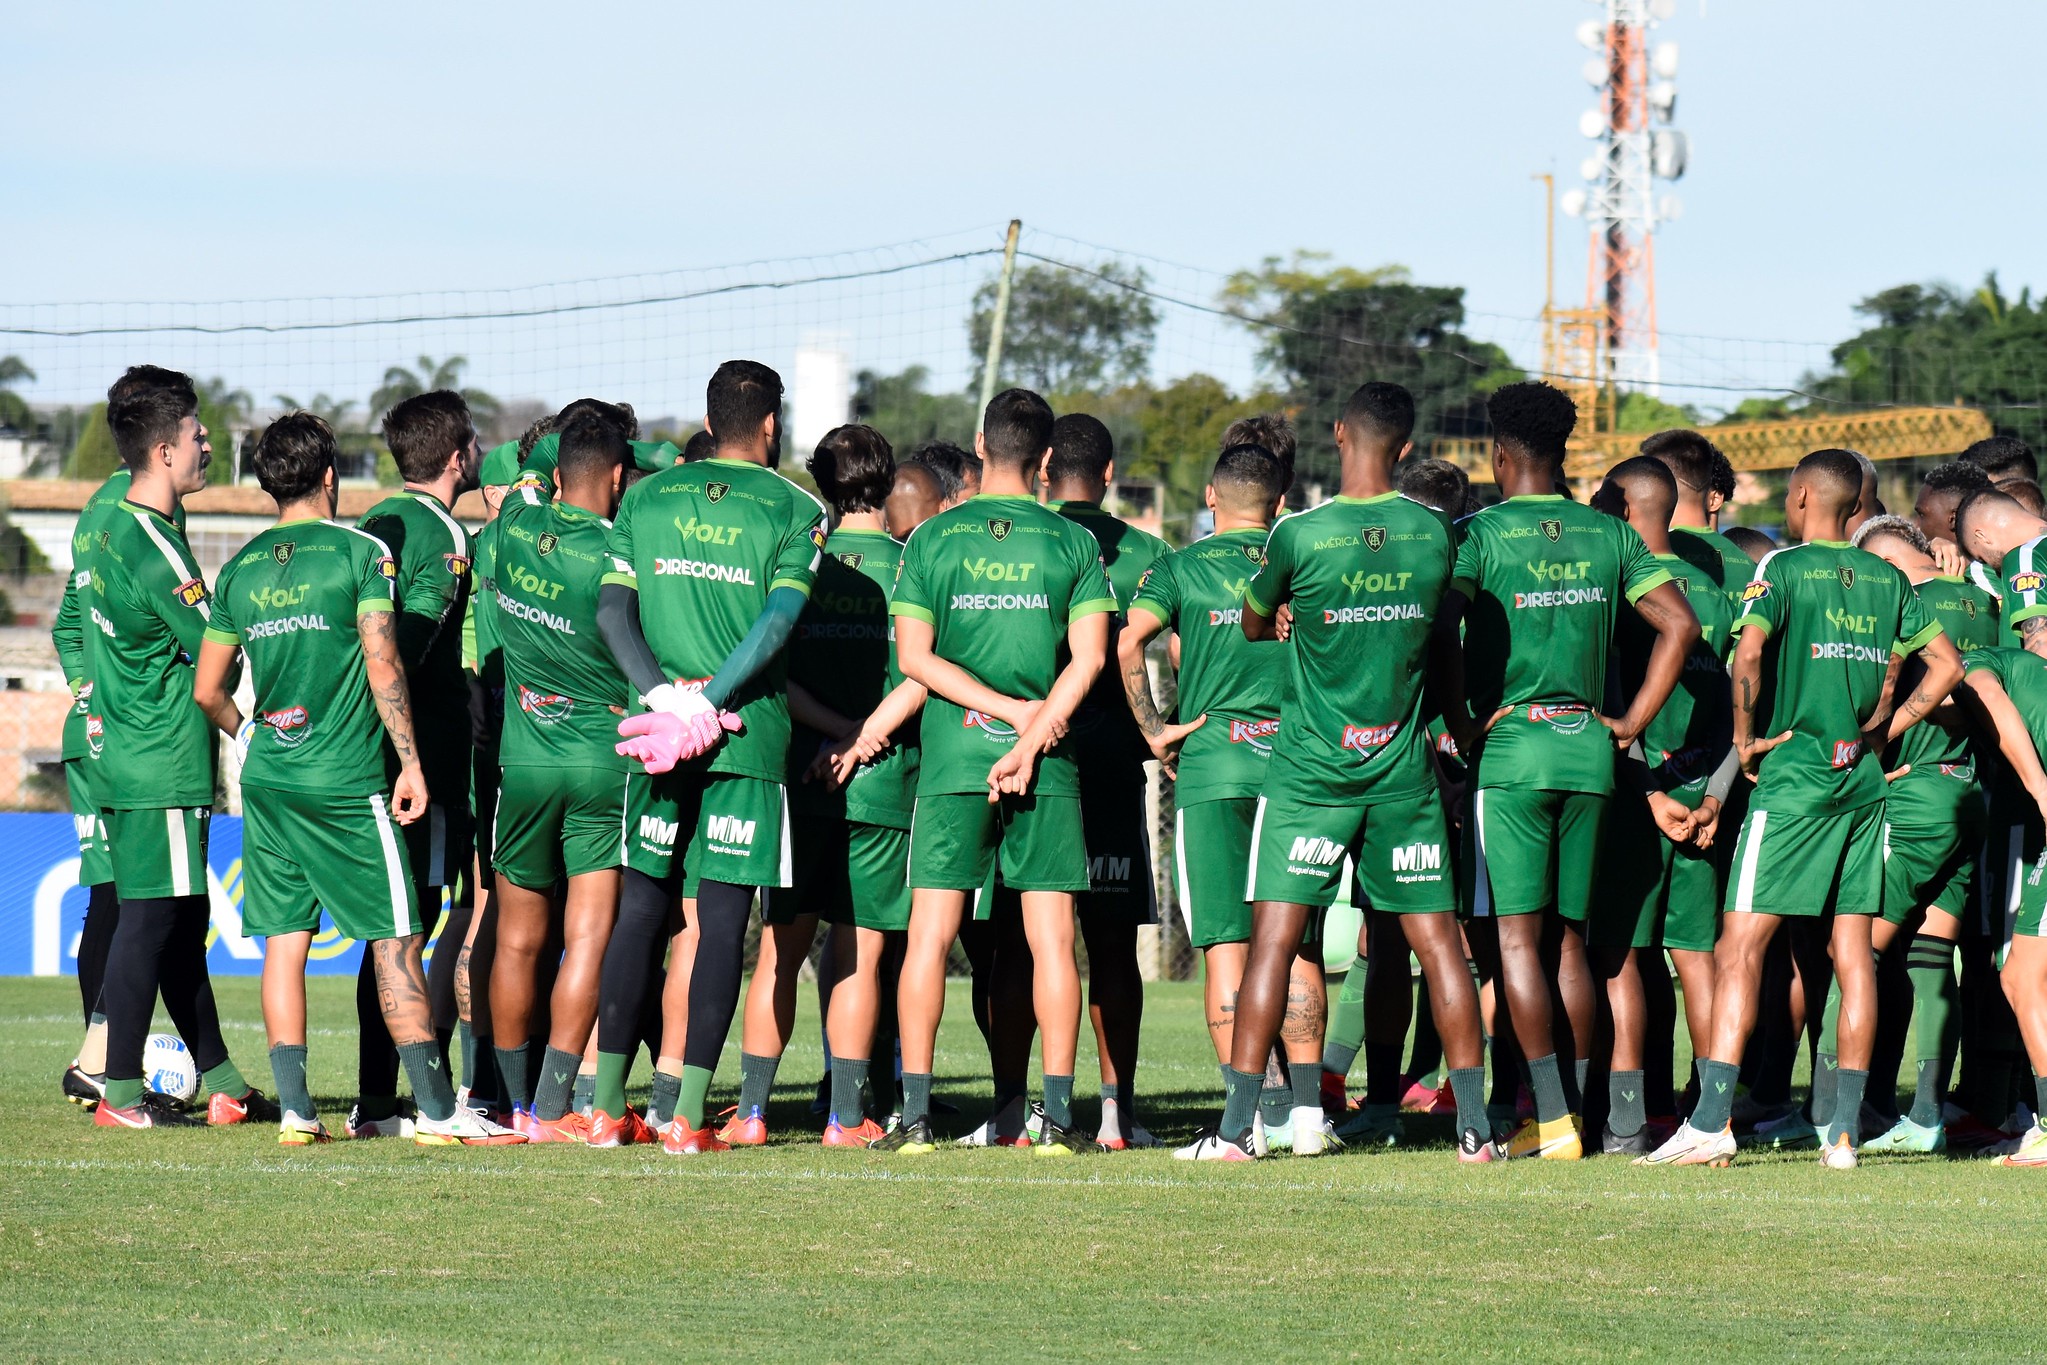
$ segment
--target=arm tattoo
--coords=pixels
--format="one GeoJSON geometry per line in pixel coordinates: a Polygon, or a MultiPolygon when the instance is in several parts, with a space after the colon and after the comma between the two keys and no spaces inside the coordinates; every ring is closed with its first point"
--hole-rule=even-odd
{"type": "Polygon", "coordinates": [[[358,630],[366,660],[386,665],[391,680],[380,686],[372,682],[371,691],[377,710],[402,766],[414,766],[417,762],[415,735],[411,712],[408,682],[400,658],[393,625],[393,613],[372,611],[359,619],[358,630]]]}
{"type": "Polygon", "coordinates": [[[2034,616],[2019,622],[2017,628],[2021,637],[2030,637],[2042,629],[2047,629],[2047,616],[2034,616]]]}
{"type": "Polygon", "coordinates": [[[1754,710],[1753,679],[1745,676],[1740,679],[1740,705],[1743,712],[1752,715],[1754,710]]]}
{"type": "Polygon", "coordinates": [[[1150,689],[1147,665],[1141,657],[1124,675],[1126,697],[1140,728],[1147,737],[1156,737],[1163,731],[1164,723],[1156,708],[1150,689]]]}

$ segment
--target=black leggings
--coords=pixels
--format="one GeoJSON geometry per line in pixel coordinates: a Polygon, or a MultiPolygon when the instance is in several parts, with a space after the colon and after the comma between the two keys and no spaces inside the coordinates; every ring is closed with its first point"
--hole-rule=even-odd
{"type": "Polygon", "coordinates": [[[210,909],[207,895],[123,901],[107,955],[100,1001],[108,1022],[107,1074],[110,1080],[140,1080],[144,1047],[159,990],[168,1013],[202,1074],[228,1060],[205,959],[210,909]]]}
{"type": "Polygon", "coordinates": [[[90,1024],[92,1014],[100,1008],[100,1000],[110,949],[120,917],[120,903],[114,884],[107,882],[88,887],[89,900],[77,950],[78,978],[85,1021],[90,1024]]]}
{"type": "Polygon", "coordinates": [[[715,1072],[739,1000],[746,934],[755,888],[707,880],[701,882],[697,898],[699,937],[689,989],[688,1029],[684,1055],[684,1064],[715,1072]]]}
{"type": "Polygon", "coordinates": [[[663,979],[662,964],[667,942],[679,924],[679,908],[673,892],[662,882],[628,867],[623,870],[618,911],[601,967],[598,1042],[600,1052],[633,1056],[645,1032],[650,1038],[649,1047],[658,1056],[660,1044],[660,1000],[654,984],[663,979]]]}

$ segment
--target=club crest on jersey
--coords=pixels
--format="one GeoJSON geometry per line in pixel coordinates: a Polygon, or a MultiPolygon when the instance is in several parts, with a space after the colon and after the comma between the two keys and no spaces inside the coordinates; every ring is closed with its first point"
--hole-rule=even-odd
{"type": "Polygon", "coordinates": [[[1391,742],[1401,729],[1400,722],[1385,725],[1360,727],[1347,724],[1343,730],[1339,747],[1367,754],[1391,742]]]}
{"type": "Polygon", "coordinates": [[[980,728],[992,737],[1000,739],[1013,739],[1017,733],[1012,727],[998,718],[981,711],[968,709],[963,713],[963,728],[980,728]]]}
{"type": "Polygon", "coordinates": [[[1387,529],[1381,526],[1365,527],[1362,533],[1362,541],[1368,549],[1376,553],[1381,550],[1387,539],[1387,529]]]}
{"type": "Polygon", "coordinates": [[[174,590],[174,594],[185,607],[196,607],[206,599],[206,590],[202,580],[196,577],[179,584],[174,590]]]}
{"type": "Polygon", "coordinates": [[[991,518],[986,523],[991,536],[998,542],[1006,539],[1013,527],[1013,520],[1004,518],[991,518]]]}
{"type": "Polygon", "coordinates": [[[1973,599],[1965,598],[1960,602],[1966,615],[1973,620],[1977,614],[1977,608],[1973,599]]]}
{"type": "Polygon", "coordinates": [[[1852,567],[1845,565],[1837,566],[1837,575],[1844,590],[1853,588],[1855,578],[1855,571],[1852,567]]]}
{"type": "Polygon", "coordinates": [[[272,729],[274,738],[278,744],[288,747],[301,743],[309,732],[309,714],[304,706],[295,706],[285,709],[263,713],[260,723],[272,729]]]}
{"type": "Polygon", "coordinates": [[[550,555],[559,543],[559,538],[557,534],[552,532],[543,532],[536,538],[536,546],[538,553],[542,556],[550,555]]]}
{"type": "Polygon", "coordinates": [[[1561,519],[1543,519],[1537,524],[1543,535],[1554,543],[1560,541],[1562,526],[1561,519]]]}
{"type": "Polygon", "coordinates": [[[1231,720],[1229,724],[1228,740],[1232,744],[1248,744],[1259,753],[1271,753],[1271,738],[1278,732],[1281,723],[1277,718],[1253,721],[1231,720]]]}
{"type": "Polygon", "coordinates": [[[836,556],[844,566],[851,569],[858,569],[863,561],[864,557],[864,552],[842,552],[836,556]]]}
{"type": "Polygon", "coordinates": [[[705,485],[706,497],[713,503],[719,502],[730,490],[730,483],[720,482],[711,482],[705,485]]]}
{"type": "Polygon", "coordinates": [[[1265,553],[1263,547],[1254,545],[1247,545],[1242,547],[1244,555],[1254,563],[1262,567],[1265,562],[1265,553]]]}
{"type": "Polygon", "coordinates": [[[295,542],[282,542],[272,546],[272,555],[275,561],[280,567],[287,566],[295,554],[295,542]]]}
{"type": "Polygon", "coordinates": [[[575,704],[570,698],[556,694],[545,694],[520,684],[518,688],[518,703],[521,711],[542,723],[551,724],[567,718],[573,712],[575,704]]]}

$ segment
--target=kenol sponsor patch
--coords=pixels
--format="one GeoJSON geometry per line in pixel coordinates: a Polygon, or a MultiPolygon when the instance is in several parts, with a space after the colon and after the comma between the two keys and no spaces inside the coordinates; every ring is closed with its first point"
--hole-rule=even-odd
{"type": "Polygon", "coordinates": [[[970,709],[963,712],[962,728],[979,728],[991,736],[1006,740],[1016,738],[1017,731],[999,718],[985,712],[970,709]]]}
{"type": "Polygon", "coordinates": [[[1233,720],[1229,721],[1228,742],[1232,744],[1249,744],[1257,751],[1267,753],[1271,751],[1271,740],[1277,733],[1280,727],[1279,719],[1263,719],[1253,721],[1233,720]]]}
{"type": "Polygon", "coordinates": [[[520,710],[543,724],[552,724],[567,718],[575,709],[575,702],[566,696],[543,693],[518,683],[517,694],[520,710]]]}
{"type": "Polygon", "coordinates": [[[309,735],[310,719],[307,709],[303,706],[294,706],[280,710],[264,712],[261,718],[261,724],[271,729],[275,740],[280,746],[291,747],[300,743],[309,735]]]}
{"type": "Polygon", "coordinates": [[[1372,726],[1345,725],[1339,743],[1340,748],[1349,749],[1368,754],[1390,743],[1403,728],[1402,723],[1372,726]]]}

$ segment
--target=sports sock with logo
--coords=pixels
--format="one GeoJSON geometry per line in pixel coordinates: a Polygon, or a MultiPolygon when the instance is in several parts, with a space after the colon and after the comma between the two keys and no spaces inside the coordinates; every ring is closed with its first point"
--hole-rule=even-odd
{"type": "Polygon", "coordinates": [[[1346,972],[1336,997],[1328,1007],[1325,1046],[1321,1064],[1321,1069],[1342,1078],[1347,1075],[1365,1039],[1365,984],[1367,969],[1367,959],[1361,954],[1354,957],[1346,972]]]}
{"type": "Polygon", "coordinates": [[[1640,1132],[1645,1124],[1645,1111],[1643,1071],[1612,1071],[1609,1076],[1609,1112],[1607,1126],[1617,1137],[1630,1137],[1640,1132]]]}
{"type": "Polygon", "coordinates": [[[1869,1074],[1866,1070],[1839,1068],[1836,1072],[1836,1090],[1833,1119],[1823,1129],[1823,1139],[1830,1147],[1838,1136],[1845,1133],[1853,1144],[1859,1145],[1860,1114],[1869,1074]]]}
{"type": "Polygon", "coordinates": [[[547,1121],[559,1120],[569,1112],[572,1090],[581,1060],[579,1055],[554,1048],[550,1045],[546,1048],[541,1061],[540,1075],[534,1096],[532,1111],[535,1117],[547,1121]]]}
{"type": "Polygon", "coordinates": [[[306,1076],[307,1047],[303,1044],[276,1044],[269,1049],[269,1057],[280,1110],[306,1120],[317,1119],[317,1113],[309,1094],[306,1076]]]}
{"type": "Polygon", "coordinates": [[[1225,1065],[1223,1072],[1225,1103],[1218,1133],[1226,1140],[1238,1141],[1248,1132],[1252,1123],[1257,1120],[1264,1077],[1262,1073],[1243,1073],[1225,1065]]]}
{"type": "Polygon", "coordinates": [[[1567,1118],[1571,1112],[1566,1098],[1556,1053],[1531,1060],[1528,1064],[1530,1086],[1535,1100],[1538,1121],[1548,1123],[1567,1118]]]}
{"type": "Polygon", "coordinates": [[[1490,1136],[1490,1126],[1485,1106],[1484,1089],[1485,1074],[1483,1067],[1449,1069],[1448,1079],[1457,1108],[1457,1125],[1460,1133],[1467,1129],[1475,1130],[1483,1136],[1490,1136]]]}
{"type": "Polygon", "coordinates": [[[650,1083],[650,1099],[647,1107],[646,1120],[651,1126],[662,1127],[675,1116],[681,1087],[681,1079],[679,1075],[657,1069],[653,1072],[650,1083]]]}
{"type": "Polygon", "coordinates": [[[1291,1085],[1292,1107],[1296,1109],[1305,1108],[1321,1109],[1320,1068],[1312,1063],[1294,1063],[1291,1069],[1291,1085]]]}
{"type": "Polygon", "coordinates": [[[919,1120],[929,1121],[930,1095],[933,1077],[931,1073],[915,1073],[906,1071],[902,1073],[903,1099],[901,1122],[906,1127],[919,1120]]]}
{"type": "Polygon", "coordinates": [[[714,1074],[712,1068],[685,1062],[681,1075],[680,1085],[674,1115],[683,1119],[692,1129],[702,1129],[707,1122],[708,1094],[714,1074]]]}
{"type": "Polygon", "coordinates": [[[1908,1118],[1925,1128],[1940,1125],[1946,1081],[1959,1045],[1961,1025],[1958,988],[1954,967],[1954,944],[1922,934],[1914,937],[1906,957],[1906,968],[1912,989],[1917,1066],[1915,1094],[1908,1118]]]}
{"type": "Polygon", "coordinates": [[[1738,1064],[1702,1059],[1697,1064],[1700,1081],[1700,1097],[1689,1120],[1694,1129],[1707,1133],[1719,1133],[1728,1126],[1739,1080],[1740,1068],[1738,1064]]]}
{"type": "Polygon", "coordinates": [[[397,1050],[413,1091],[415,1103],[423,1116],[437,1122],[453,1116],[455,1108],[454,1090],[438,1040],[398,1045],[397,1050]]]}
{"type": "Polygon", "coordinates": [[[1812,1072],[1809,1111],[1810,1121],[1814,1127],[1823,1131],[1830,1125],[1837,1110],[1840,1069],[1837,1055],[1833,1054],[1828,1042],[1823,1039],[1823,1050],[1815,1055],[1812,1072]]]}
{"type": "Polygon", "coordinates": [[[528,1086],[527,1052],[523,1046],[515,1049],[492,1048],[503,1083],[503,1097],[509,1106],[524,1107],[530,1092],[528,1086]]]}
{"type": "Polygon", "coordinates": [[[738,1113],[742,1118],[758,1112],[764,1113],[779,1065],[780,1057],[766,1057],[742,1051],[740,1058],[741,1079],[738,1101],[738,1113]]]}
{"type": "Polygon", "coordinates": [[[851,1058],[834,1055],[830,1062],[831,1094],[831,1116],[844,1128],[856,1128],[865,1117],[862,1095],[869,1076],[869,1060],[865,1058],[851,1058]]]}
{"type": "Polygon", "coordinates": [[[1070,1129],[1073,1125],[1071,1106],[1074,1077],[1070,1074],[1064,1075],[1046,1074],[1043,1078],[1043,1104],[1047,1121],[1062,1129],[1070,1129]]]}

